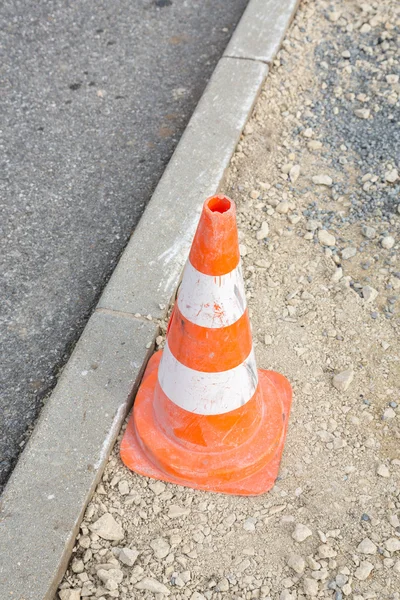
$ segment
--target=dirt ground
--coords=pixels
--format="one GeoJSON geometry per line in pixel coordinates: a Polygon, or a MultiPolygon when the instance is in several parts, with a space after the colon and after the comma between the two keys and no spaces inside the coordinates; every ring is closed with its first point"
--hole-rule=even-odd
{"type": "Polygon", "coordinates": [[[117,444],[82,524],[72,561],[58,592],[61,600],[92,598],[203,600],[269,598],[273,600],[300,600],[306,598],[400,600],[400,362],[398,298],[400,294],[399,63],[399,6],[392,0],[369,4],[335,0],[331,2],[302,2],[231,163],[223,191],[236,201],[244,276],[258,366],[285,373],[294,388],[294,400],[279,478],[271,493],[255,498],[231,497],[192,490],[143,478],[128,471],[119,461],[117,444]],[[98,535],[105,517],[115,540],[107,540],[98,535]]]}

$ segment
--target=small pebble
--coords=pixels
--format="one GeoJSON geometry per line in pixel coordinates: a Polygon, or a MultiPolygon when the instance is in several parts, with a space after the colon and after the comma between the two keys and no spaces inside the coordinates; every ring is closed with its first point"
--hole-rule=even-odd
{"type": "Polygon", "coordinates": [[[346,392],[352,382],[354,377],[354,372],[351,368],[338,374],[334,376],[332,381],[333,385],[338,391],[342,392],[346,392]]]}
{"type": "Polygon", "coordinates": [[[384,464],[383,463],[379,465],[377,469],[377,474],[382,477],[385,478],[389,478],[390,476],[390,472],[388,468],[385,464],[384,464]]]}
{"type": "Polygon", "coordinates": [[[385,249],[392,249],[395,243],[395,239],[391,236],[385,236],[381,241],[381,246],[385,249]]]}
{"type": "Polygon", "coordinates": [[[312,531],[306,526],[302,524],[297,524],[293,533],[292,532],[292,537],[295,541],[300,543],[302,542],[309,537],[312,536],[312,531]]]}

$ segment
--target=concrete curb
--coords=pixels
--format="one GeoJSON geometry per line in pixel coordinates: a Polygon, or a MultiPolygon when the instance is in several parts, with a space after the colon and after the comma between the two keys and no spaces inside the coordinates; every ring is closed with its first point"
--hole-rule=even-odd
{"type": "Polygon", "coordinates": [[[268,70],[268,63],[273,59],[297,6],[296,0],[251,0],[225,54],[220,61],[152,198],[64,371],[7,485],[0,502],[0,598],[18,600],[53,600],[59,582],[67,565],[85,508],[99,480],[120,428],[127,414],[158,331],[155,319],[164,317],[179,279],[204,199],[218,190],[244,126],[251,112],[268,70]]]}
{"type": "Polygon", "coordinates": [[[226,49],[224,56],[260,61],[270,64],[278,51],[286,31],[296,10],[300,0],[251,0],[248,5],[226,49]]]}

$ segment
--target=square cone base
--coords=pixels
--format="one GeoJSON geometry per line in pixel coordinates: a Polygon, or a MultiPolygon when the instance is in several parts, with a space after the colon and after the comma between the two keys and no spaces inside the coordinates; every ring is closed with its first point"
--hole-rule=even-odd
{"type": "MultiPolygon", "coordinates": [[[[287,379],[282,375],[272,371],[258,370],[259,384],[263,393],[264,402],[268,401],[272,386],[281,408],[282,413],[282,426],[278,443],[268,461],[249,476],[239,480],[221,480],[218,484],[214,481],[210,483],[197,481],[195,476],[189,480],[170,474],[159,468],[145,452],[135,429],[134,410],[146,409],[145,404],[149,405],[152,401],[157,377],[157,371],[161,353],[156,353],[151,359],[147,368],[136,398],[134,406],[120,448],[121,459],[128,468],[141,475],[191,488],[234,495],[250,496],[264,494],[272,488],[277,478],[286,435],[292,399],[292,389],[287,379]]],[[[268,435],[268,424],[266,421],[265,426],[266,435],[268,435]]],[[[240,459],[240,447],[238,447],[238,456],[240,459]]]]}

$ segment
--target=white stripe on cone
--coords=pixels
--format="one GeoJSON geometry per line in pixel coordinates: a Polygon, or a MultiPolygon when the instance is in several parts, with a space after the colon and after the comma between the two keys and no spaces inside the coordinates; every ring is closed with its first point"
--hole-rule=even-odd
{"type": "Polygon", "coordinates": [[[258,383],[258,377],[253,348],[243,363],[232,369],[220,372],[200,372],[187,367],[180,363],[173,355],[170,350],[167,342],[164,349],[158,372],[158,381],[163,391],[172,402],[190,412],[205,415],[216,415],[232,411],[244,405],[254,396],[258,383]]]}
{"type": "Polygon", "coordinates": [[[178,296],[178,307],[184,317],[197,325],[208,328],[220,328],[228,326],[236,322],[244,313],[246,309],[246,303],[244,285],[240,265],[229,273],[221,276],[212,276],[201,273],[188,261],[185,267],[181,285],[178,296]]]}

